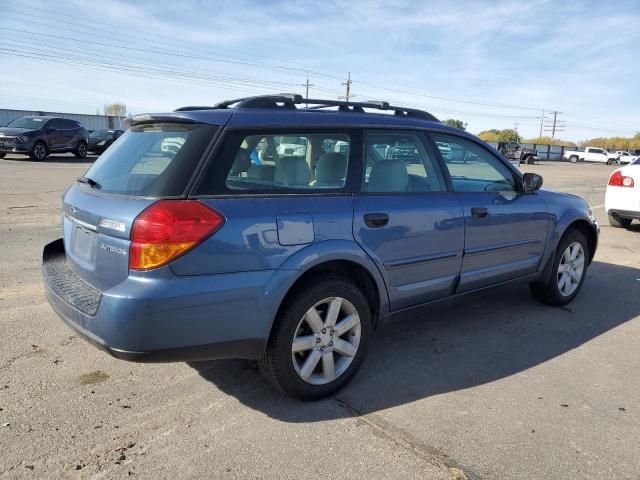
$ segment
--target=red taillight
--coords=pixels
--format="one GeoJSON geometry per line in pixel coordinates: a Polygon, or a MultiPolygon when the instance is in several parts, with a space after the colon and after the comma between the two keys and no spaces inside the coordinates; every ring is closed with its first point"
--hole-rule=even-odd
{"type": "Polygon", "coordinates": [[[617,170],[610,177],[608,185],[610,186],[627,187],[634,187],[634,181],[632,177],[624,176],[621,171],[617,170]]]}
{"type": "Polygon", "coordinates": [[[133,270],[148,270],[165,265],[196,246],[214,233],[224,224],[225,220],[221,214],[198,201],[192,200],[163,200],[155,203],[142,212],[135,220],[132,227],[129,263],[129,268],[133,270]]]}

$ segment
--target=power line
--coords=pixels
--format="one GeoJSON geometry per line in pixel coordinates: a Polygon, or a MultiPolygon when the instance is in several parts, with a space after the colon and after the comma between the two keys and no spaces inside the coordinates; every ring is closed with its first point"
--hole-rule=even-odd
{"type": "MultiPolygon", "coordinates": [[[[203,51],[201,45],[179,38],[163,35],[160,39],[158,34],[139,29],[135,30],[138,35],[121,26],[106,22],[101,18],[94,18],[94,23],[111,26],[118,29],[127,31],[123,33],[93,26],[86,27],[77,23],[61,20],[55,20],[51,23],[34,22],[33,17],[48,20],[52,20],[48,17],[44,16],[39,16],[33,13],[34,8],[30,8],[27,13],[23,13],[15,11],[3,12],[3,17],[7,17],[6,13],[10,13],[14,15],[21,15],[26,17],[30,20],[27,22],[21,19],[16,19],[30,25],[34,23],[41,25],[57,28],[57,24],[61,23],[72,25],[76,28],[80,28],[89,29],[91,36],[100,36],[104,38],[113,39],[113,36],[138,38],[147,42],[151,41],[155,44],[162,43],[173,48],[177,47],[191,51],[197,51],[211,55],[211,51],[203,51]],[[181,47],[176,43],[189,43],[198,47],[181,47]],[[110,34],[109,38],[94,32],[101,31],[110,34]],[[152,37],[152,39],[143,36],[152,37]]],[[[212,53],[215,55],[242,61],[242,62],[259,66],[271,68],[279,68],[299,71],[300,72],[308,71],[316,75],[324,76],[330,78],[339,79],[340,77],[320,72],[316,72],[309,69],[308,66],[301,65],[297,67],[278,65],[270,65],[266,63],[255,63],[247,62],[244,58],[223,53],[212,53]]],[[[267,55],[235,50],[225,47],[224,52],[233,52],[248,56],[278,60],[267,55]]],[[[36,10],[67,19],[73,14],[65,14],[55,11],[43,9],[39,6],[36,10]]],[[[13,8],[22,8],[25,6],[6,0],[6,3],[11,4],[13,8]]]]}
{"type": "MultiPolygon", "coordinates": [[[[112,35],[141,39],[145,42],[152,41],[156,44],[162,44],[171,45],[170,49],[145,48],[137,48],[142,42],[133,45],[129,44],[125,46],[112,43],[100,42],[65,36],[24,30],[7,28],[2,29],[16,32],[68,41],[88,43],[98,46],[163,55],[168,55],[188,59],[207,60],[244,66],[274,69],[289,72],[309,71],[322,77],[338,79],[338,76],[297,67],[247,61],[242,58],[231,55],[209,52],[205,55],[195,55],[187,53],[176,52],[174,47],[187,49],[175,43],[183,40],[175,39],[177,42],[167,42],[171,37],[163,36],[164,40],[159,40],[157,34],[147,33],[142,30],[137,30],[138,35],[131,33],[118,33],[107,29],[96,27],[86,27],[66,21],[58,20],[55,22],[70,24],[77,28],[90,29],[93,36],[106,36],[96,34],[93,30],[101,31],[112,35]],[[146,38],[142,35],[152,36],[153,40],[146,38]],[[224,58],[215,58],[211,55],[224,58]]],[[[199,83],[206,82],[215,82],[228,88],[233,85],[248,86],[253,85],[251,89],[268,90],[267,85],[274,86],[278,85],[286,87],[300,85],[297,83],[277,82],[247,77],[225,77],[218,75],[207,75],[180,70],[163,70],[162,75],[188,81],[194,83],[195,78],[199,83]]],[[[437,99],[447,102],[453,102],[477,105],[495,108],[504,108],[524,110],[540,110],[539,108],[503,103],[493,103],[462,99],[454,97],[380,85],[361,81],[357,83],[377,89],[421,97],[437,99]]],[[[542,117],[530,117],[518,115],[505,115],[487,112],[472,112],[461,110],[456,110],[430,105],[429,109],[457,114],[481,117],[502,118],[537,119],[542,117]]],[[[35,22],[31,17],[49,20],[49,18],[36,15],[17,12],[8,12],[17,15],[22,15],[31,18],[30,23],[35,23],[53,28],[60,28],[51,23],[35,22]]],[[[348,83],[342,82],[346,89],[344,97],[350,98],[354,96],[351,92],[351,81],[349,73],[348,83]]],[[[336,94],[338,90],[318,85],[316,89],[336,94]]],[[[75,65],[86,66],[87,59],[74,58],[75,65]]],[[[149,68],[145,65],[129,65],[127,68],[139,71],[142,68],[149,68]]],[[[599,123],[624,128],[621,124],[599,120],[599,123]]],[[[599,128],[571,122],[572,126],[594,129],[599,128]]],[[[41,56],[32,54],[31,58],[37,60],[47,60],[41,56]]],[[[66,15],[48,10],[53,15],[68,18],[66,15]]],[[[102,25],[111,25],[118,29],[124,29],[122,27],[100,21],[102,25]]],[[[113,66],[103,62],[103,68],[110,68],[115,70],[113,66]]],[[[204,51],[190,47],[189,52],[204,51]]],[[[556,132],[560,130],[563,125],[556,124],[556,132]]],[[[601,130],[618,131],[601,127],[601,130]]],[[[11,5],[18,6],[18,4],[8,1],[11,5]]],[[[590,117],[583,116],[587,121],[590,117]]],[[[573,116],[577,118],[582,118],[578,115],[573,116]]],[[[246,55],[255,56],[253,53],[246,55]]],[[[81,34],[86,32],[75,32],[81,34]]]]}

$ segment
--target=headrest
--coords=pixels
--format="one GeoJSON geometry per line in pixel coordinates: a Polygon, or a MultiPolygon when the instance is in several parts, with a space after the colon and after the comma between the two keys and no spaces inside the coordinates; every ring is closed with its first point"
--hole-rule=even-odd
{"type": "Polygon", "coordinates": [[[343,184],[346,176],[347,164],[347,159],[345,155],[335,152],[328,152],[319,157],[316,167],[316,186],[328,186],[326,184],[336,185],[340,188],[343,184]]]}
{"type": "Polygon", "coordinates": [[[400,192],[407,191],[409,182],[407,169],[403,160],[383,160],[373,165],[369,176],[367,192],[400,192]]]}
{"type": "Polygon", "coordinates": [[[308,186],[311,179],[311,174],[310,169],[305,157],[299,156],[293,156],[289,157],[281,157],[276,168],[275,177],[275,183],[279,185],[292,186],[308,186]]]}

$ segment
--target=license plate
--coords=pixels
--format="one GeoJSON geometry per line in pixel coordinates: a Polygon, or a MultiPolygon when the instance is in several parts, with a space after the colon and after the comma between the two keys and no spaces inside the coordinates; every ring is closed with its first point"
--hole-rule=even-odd
{"type": "Polygon", "coordinates": [[[78,225],[75,226],[74,238],[72,248],[74,255],[86,261],[90,261],[94,259],[96,244],[96,233],[88,229],[78,225]]]}

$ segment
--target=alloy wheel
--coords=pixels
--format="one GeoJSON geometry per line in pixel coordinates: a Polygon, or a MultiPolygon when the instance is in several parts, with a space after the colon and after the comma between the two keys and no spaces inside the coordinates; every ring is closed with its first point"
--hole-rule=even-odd
{"type": "Polygon", "coordinates": [[[361,329],[360,317],[355,307],[346,299],[339,297],[331,297],[320,301],[310,308],[299,322],[292,344],[292,360],[295,370],[301,379],[308,383],[316,385],[323,385],[333,381],[342,375],[353,361],[360,345],[361,329]]]}
{"type": "Polygon", "coordinates": [[[573,294],[578,287],[584,273],[585,259],[584,249],[581,243],[577,242],[573,242],[567,247],[562,256],[558,266],[557,277],[557,283],[560,294],[567,297],[573,294]]]}
{"type": "Polygon", "coordinates": [[[46,150],[44,146],[40,143],[39,143],[35,145],[34,150],[34,156],[35,156],[37,160],[43,160],[46,156],[46,150]]]}

